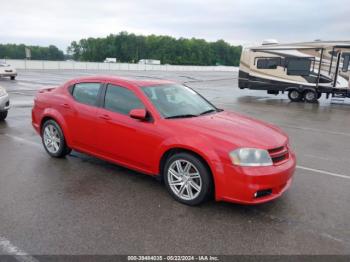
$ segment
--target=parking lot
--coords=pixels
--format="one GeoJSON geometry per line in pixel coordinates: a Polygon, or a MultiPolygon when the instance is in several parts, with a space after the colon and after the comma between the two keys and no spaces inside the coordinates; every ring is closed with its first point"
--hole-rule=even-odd
{"type": "Polygon", "coordinates": [[[211,201],[199,207],[191,207],[180,204],[171,198],[163,185],[151,177],[75,152],[64,159],[53,159],[47,155],[31,125],[31,108],[36,90],[46,86],[58,85],[71,78],[100,73],[95,71],[20,71],[17,80],[0,79],[0,85],[6,88],[10,95],[12,106],[6,121],[0,124],[0,255],[8,251],[1,242],[6,241],[29,254],[247,254],[350,254],[350,99],[333,103],[323,98],[318,104],[290,103],[286,95],[276,96],[268,95],[263,91],[241,90],[237,88],[237,72],[177,72],[135,71],[101,72],[123,76],[163,78],[185,83],[199,92],[220,108],[236,111],[278,125],[289,134],[292,146],[297,153],[298,165],[292,186],[281,198],[266,204],[255,206],[246,206],[211,201]]]}

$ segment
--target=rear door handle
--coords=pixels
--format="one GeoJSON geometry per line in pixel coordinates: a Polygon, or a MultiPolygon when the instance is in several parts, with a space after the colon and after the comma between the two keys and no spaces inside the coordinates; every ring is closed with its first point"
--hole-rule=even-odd
{"type": "Polygon", "coordinates": [[[98,116],[102,119],[107,120],[111,120],[111,117],[108,115],[105,114],[98,116]]]}

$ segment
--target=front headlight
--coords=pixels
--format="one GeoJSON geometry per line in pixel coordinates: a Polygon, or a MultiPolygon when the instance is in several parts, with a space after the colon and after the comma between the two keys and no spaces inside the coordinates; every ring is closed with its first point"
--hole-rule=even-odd
{"type": "Polygon", "coordinates": [[[5,89],[0,86],[0,97],[5,96],[7,93],[5,89]]]}
{"type": "Polygon", "coordinates": [[[269,166],[273,165],[273,163],[268,151],[262,149],[248,148],[240,148],[238,149],[233,151],[229,153],[232,162],[234,165],[243,166],[269,166]]]}

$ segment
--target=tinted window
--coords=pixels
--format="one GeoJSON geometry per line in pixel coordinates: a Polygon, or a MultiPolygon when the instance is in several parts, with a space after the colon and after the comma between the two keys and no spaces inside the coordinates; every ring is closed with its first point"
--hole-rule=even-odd
{"type": "Polygon", "coordinates": [[[96,105],[98,96],[98,94],[100,87],[100,83],[79,83],[74,86],[73,93],[73,97],[79,102],[90,105],[96,105]]]}
{"type": "Polygon", "coordinates": [[[290,75],[297,75],[306,76],[310,74],[311,63],[312,63],[311,59],[307,58],[288,58],[287,63],[287,74],[290,75]]]}
{"type": "Polygon", "coordinates": [[[132,91],[122,87],[112,85],[108,85],[106,92],[105,101],[105,105],[104,107],[109,110],[123,114],[128,115],[131,110],[134,109],[138,109],[145,108],[143,104],[136,96],[132,91]]]}
{"type": "Polygon", "coordinates": [[[260,69],[276,69],[278,65],[279,67],[281,64],[281,59],[279,58],[261,58],[263,59],[258,59],[257,64],[257,68],[260,69]]]}

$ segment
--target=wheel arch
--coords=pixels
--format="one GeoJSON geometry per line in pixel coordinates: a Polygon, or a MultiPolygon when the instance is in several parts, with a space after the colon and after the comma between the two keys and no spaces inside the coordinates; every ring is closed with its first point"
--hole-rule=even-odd
{"type": "Polygon", "coordinates": [[[303,88],[302,87],[292,86],[287,88],[283,91],[289,92],[295,90],[299,92],[303,92],[303,88]]]}
{"type": "Polygon", "coordinates": [[[40,122],[40,136],[42,133],[42,128],[44,124],[46,121],[51,120],[55,121],[61,128],[65,138],[66,142],[68,146],[71,144],[70,141],[69,131],[68,131],[66,123],[62,116],[59,113],[52,110],[47,110],[49,111],[44,112],[43,116],[40,122]]]}
{"type": "Polygon", "coordinates": [[[311,91],[315,91],[317,92],[316,88],[311,86],[310,87],[306,86],[300,86],[302,87],[296,86],[292,86],[287,88],[286,87],[285,91],[289,91],[288,92],[293,90],[297,90],[298,92],[303,93],[306,91],[313,90],[311,91]]]}

